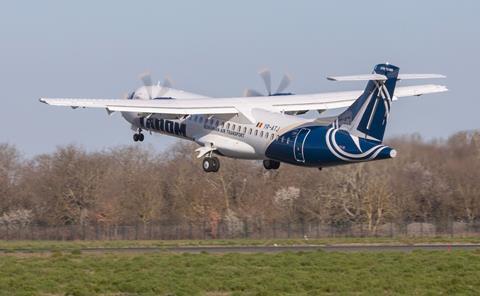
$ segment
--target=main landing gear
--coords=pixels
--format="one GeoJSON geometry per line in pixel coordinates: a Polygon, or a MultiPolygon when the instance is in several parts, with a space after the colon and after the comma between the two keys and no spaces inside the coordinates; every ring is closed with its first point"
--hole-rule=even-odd
{"type": "Polygon", "coordinates": [[[216,172],[219,170],[220,166],[220,162],[218,158],[216,157],[206,157],[203,159],[202,166],[204,171],[207,172],[216,172]]]}
{"type": "Polygon", "coordinates": [[[270,170],[277,170],[280,166],[280,162],[274,160],[266,159],[268,160],[263,160],[263,165],[265,169],[270,170]]]}
{"type": "Polygon", "coordinates": [[[133,140],[136,142],[138,141],[142,142],[144,140],[144,136],[141,132],[141,130],[139,130],[137,134],[136,132],[133,136],[133,140]]]}

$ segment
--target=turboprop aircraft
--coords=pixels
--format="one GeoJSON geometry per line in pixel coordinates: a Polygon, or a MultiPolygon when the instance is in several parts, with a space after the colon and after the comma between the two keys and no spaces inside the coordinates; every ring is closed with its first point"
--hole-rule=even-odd
{"type": "Polygon", "coordinates": [[[442,78],[446,76],[435,74],[399,74],[399,68],[387,63],[375,65],[372,74],[349,76],[334,76],[326,78],[335,81],[368,81],[364,91],[355,91],[320,93],[300,95],[282,92],[289,83],[288,75],[284,77],[276,93],[270,92],[270,72],[261,72],[267,87],[268,95],[264,96],[254,91],[246,91],[246,97],[212,98],[171,88],[169,82],[153,84],[149,75],[143,75],[142,80],[144,85],[133,92],[125,99],[107,99],[41,98],[40,101],[50,105],[77,107],[105,108],[109,114],[118,111],[130,123],[135,132],[133,141],[144,141],[144,131],[155,132],[193,141],[201,146],[196,150],[199,159],[203,157],[202,165],[205,172],[218,172],[220,165],[219,156],[243,159],[263,160],[263,164],[266,170],[278,169],[281,162],[299,166],[319,168],[352,163],[391,158],[396,157],[396,151],[382,143],[393,100],[400,98],[447,91],[445,86],[432,84],[396,87],[399,80],[442,78]],[[297,116],[311,110],[321,111],[347,107],[345,111],[334,117],[309,119],[297,116]]]}

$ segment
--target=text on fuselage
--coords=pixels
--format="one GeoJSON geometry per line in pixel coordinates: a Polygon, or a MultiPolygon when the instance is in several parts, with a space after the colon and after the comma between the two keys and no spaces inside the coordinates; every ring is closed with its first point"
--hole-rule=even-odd
{"type": "Polygon", "coordinates": [[[186,124],[175,121],[164,119],[150,118],[140,117],[140,124],[142,128],[155,130],[175,135],[186,137],[186,124]]]}

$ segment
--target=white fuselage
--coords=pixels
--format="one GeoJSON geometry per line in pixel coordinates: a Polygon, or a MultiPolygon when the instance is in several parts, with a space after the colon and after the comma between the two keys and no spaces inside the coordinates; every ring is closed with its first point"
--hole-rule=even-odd
{"type": "Polygon", "coordinates": [[[294,116],[283,114],[275,113],[259,109],[253,109],[252,114],[256,120],[253,124],[248,120],[237,115],[228,118],[219,116],[199,115],[190,115],[180,118],[175,118],[154,114],[150,116],[133,113],[122,113],[123,117],[127,120],[135,127],[140,129],[163,134],[193,141],[205,147],[212,147],[212,149],[222,155],[233,158],[252,159],[266,159],[265,155],[265,151],[269,144],[276,139],[276,137],[293,128],[312,121],[294,116]]]}

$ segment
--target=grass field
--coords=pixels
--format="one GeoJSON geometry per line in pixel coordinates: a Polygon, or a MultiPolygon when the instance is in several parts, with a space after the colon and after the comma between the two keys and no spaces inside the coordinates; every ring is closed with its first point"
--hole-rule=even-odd
{"type": "Polygon", "coordinates": [[[478,295],[480,288],[480,251],[416,251],[409,253],[334,253],[320,252],[265,254],[226,254],[222,255],[200,254],[173,254],[165,252],[148,254],[83,254],[77,250],[67,252],[39,253],[26,254],[10,253],[0,255],[0,295],[211,295],[332,295],[343,294],[366,295],[441,295],[463,294],[468,295],[478,295]]]}

